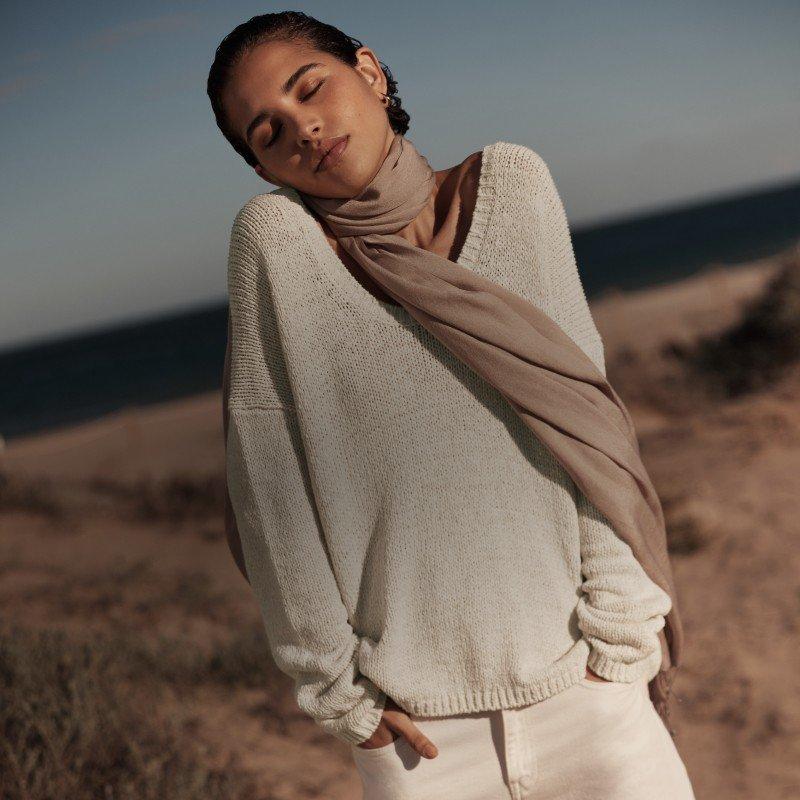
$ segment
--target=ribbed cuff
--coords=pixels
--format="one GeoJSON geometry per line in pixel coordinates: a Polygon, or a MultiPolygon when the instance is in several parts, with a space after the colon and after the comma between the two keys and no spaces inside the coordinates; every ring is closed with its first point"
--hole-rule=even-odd
{"type": "Polygon", "coordinates": [[[338,719],[317,721],[321,727],[336,738],[351,744],[358,744],[369,739],[377,728],[382,717],[387,695],[369,680],[365,678],[364,683],[366,694],[360,703],[347,714],[338,719]]]}
{"type": "Polygon", "coordinates": [[[592,646],[587,661],[587,666],[599,676],[611,681],[631,683],[645,676],[652,679],[659,670],[662,658],[660,648],[643,659],[632,663],[625,663],[616,661],[592,646]]]}

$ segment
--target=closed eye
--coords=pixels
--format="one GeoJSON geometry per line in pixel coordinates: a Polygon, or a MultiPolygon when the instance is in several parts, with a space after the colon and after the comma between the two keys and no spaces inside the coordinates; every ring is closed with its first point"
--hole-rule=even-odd
{"type": "MultiPolygon", "coordinates": [[[[325,79],[322,79],[313,89],[301,98],[301,102],[305,101],[316,93],[325,82],[325,79]]],[[[279,138],[282,127],[283,126],[279,126],[274,136],[263,146],[267,148],[271,147],[274,142],[279,138]]]]}

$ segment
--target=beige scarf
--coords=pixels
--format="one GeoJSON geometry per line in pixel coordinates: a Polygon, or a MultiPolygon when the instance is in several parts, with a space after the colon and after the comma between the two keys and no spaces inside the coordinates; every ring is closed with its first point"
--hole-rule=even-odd
{"type": "Polygon", "coordinates": [[[356,198],[325,198],[299,194],[304,203],[323,219],[342,246],[378,285],[462,361],[498,389],[540,441],[551,451],[587,498],[599,509],[630,548],[651,579],[672,597],[672,607],[660,636],[662,656],[661,670],[650,683],[650,697],[670,733],[668,701],[674,674],[680,663],[683,638],[660,501],[643,464],[632,419],[623,402],[593,362],[551,318],[522,297],[467,268],[409,242],[395,233],[409,224],[426,207],[435,182],[434,171],[408,138],[396,133],[384,162],[368,186],[356,198]]]}

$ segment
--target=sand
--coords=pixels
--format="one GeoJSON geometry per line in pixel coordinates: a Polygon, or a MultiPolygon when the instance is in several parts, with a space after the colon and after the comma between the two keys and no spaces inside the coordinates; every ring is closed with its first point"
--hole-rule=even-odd
{"type": "MultiPolygon", "coordinates": [[[[793,364],[765,389],[731,398],[708,393],[673,352],[735,325],[750,299],[758,297],[781,264],[774,258],[734,267],[718,265],[679,282],[632,292],[610,292],[590,303],[605,346],[608,376],[634,415],[644,459],[664,504],[686,637],[686,661],[676,680],[673,716],[679,748],[700,800],[800,797],[800,678],[797,667],[800,555],[798,540],[800,452],[800,368],[793,364]]],[[[0,587],[6,620],[34,629],[57,626],[77,634],[118,630],[150,642],[157,634],[207,647],[245,629],[259,631],[259,609],[227,550],[222,527],[221,478],[224,465],[219,391],[178,401],[126,410],[89,423],[14,440],[2,452],[2,469],[7,478],[0,508],[0,587]]],[[[258,790],[251,798],[357,798],[361,787],[346,745],[325,735],[286,700],[288,683],[268,666],[245,686],[214,684],[159,701],[166,713],[186,714],[209,762],[253,772],[258,790]]]]}

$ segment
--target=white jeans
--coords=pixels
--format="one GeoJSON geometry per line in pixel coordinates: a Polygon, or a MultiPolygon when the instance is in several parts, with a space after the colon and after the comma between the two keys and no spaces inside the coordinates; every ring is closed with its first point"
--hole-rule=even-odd
{"type": "Polygon", "coordinates": [[[363,785],[363,800],[696,800],[684,764],[671,737],[649,698],[645,677],[633,683],[594,681],[584,677],[580,682],[543,701],[518,708],[443,717],[410,716],[413,722],[438,748],[438,756],[431,760],[418,755],[403,736],[378,749],[365,749],[351,744],[351,752],[363,785]]]}

